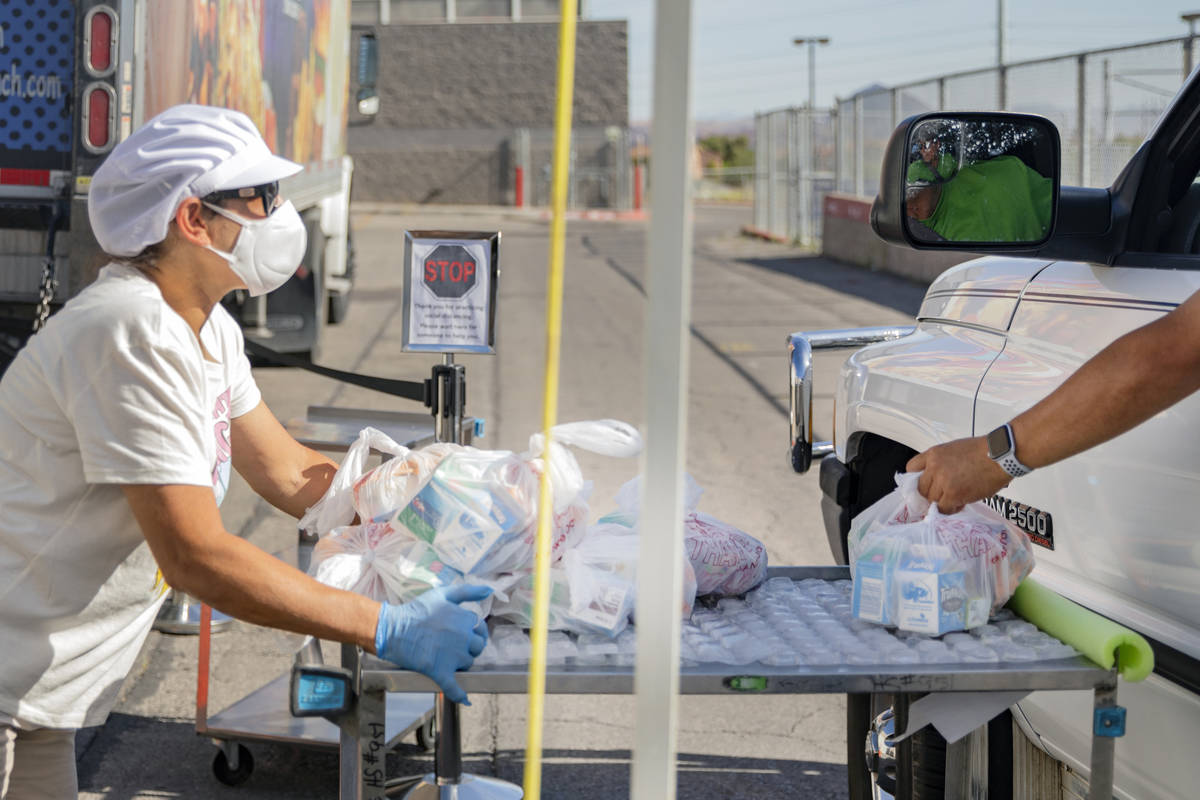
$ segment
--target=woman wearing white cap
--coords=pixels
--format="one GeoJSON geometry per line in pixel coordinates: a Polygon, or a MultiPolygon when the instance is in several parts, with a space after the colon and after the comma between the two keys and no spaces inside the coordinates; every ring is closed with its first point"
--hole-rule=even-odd
{"type": "Polygon", "coordinates": [[[451,700],[467,701],[453,673],[469,666],[485,645],[486,629],[476,615],[457,605],[487,595],[483,586],[431,591],[412,603],[394,607],[324,586],[224,529],[218,512],[233,466],[264,499],[296,518],[323,495],[337,467],[331,460],[295,442],[263,403],[246,359],[240,329],[218,301],[234,288],[259,295],[282,285],[297,267],[306,247],[304,226],[290,202],[280,202],[277,182],[302,168],[271,153],[248,117],[225,109],[183,104],[163,112],[118,145],[92,179],[88,212],[98,243],[114,259],[29,342],[0,381],[0,721],[0,800],[76,797],[74,729],[103,723],[166,593],[158,569],[169,585],[246,621],[355,644],[436,680],[451,700]]]}

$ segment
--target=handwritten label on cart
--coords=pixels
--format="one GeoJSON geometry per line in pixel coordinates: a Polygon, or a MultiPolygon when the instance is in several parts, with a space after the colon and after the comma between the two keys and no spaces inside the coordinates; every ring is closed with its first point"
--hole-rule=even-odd
{"type": "Polygon", "coordinates": [[[493,342],[495,279],[497,274],[498,234],[456,234],[449,232],[407,232],[405,243],[405,292],[403,350],[410,351],[491,353],[493,342]]]}
{"type": "Polygon", "coordinates": [[[368,724],[368,736],[365,741],[361,742],[362,751],[361,760],[362,770],[361,775],[363,789],[368,790],[365,794],[369,798],[385,798],[386,779],[385,762],[386,752],[385,727],[383,723],[372,722],[368,724]]]}

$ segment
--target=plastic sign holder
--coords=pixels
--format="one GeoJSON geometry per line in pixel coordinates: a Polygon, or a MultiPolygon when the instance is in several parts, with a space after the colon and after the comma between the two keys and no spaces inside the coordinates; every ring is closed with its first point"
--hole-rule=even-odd
{"type": "Polygon", "coordinates": [[[495,354],[495,305],[499,267],[500,232],[406,231],[404,249],[404,291],[402,349],[406,352],[471,353],[495,354]]]}

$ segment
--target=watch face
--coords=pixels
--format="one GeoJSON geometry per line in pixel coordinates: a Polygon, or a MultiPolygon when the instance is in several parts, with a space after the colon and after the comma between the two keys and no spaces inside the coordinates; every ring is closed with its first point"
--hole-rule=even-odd
{"type": "Polygon", "coordinates": [[[1007,426],[1000,426],[989,433],[986,438],[988,449],[989,458],[996,459],[1002,457],[1012,449],[1009,432],[1007,426]]]}

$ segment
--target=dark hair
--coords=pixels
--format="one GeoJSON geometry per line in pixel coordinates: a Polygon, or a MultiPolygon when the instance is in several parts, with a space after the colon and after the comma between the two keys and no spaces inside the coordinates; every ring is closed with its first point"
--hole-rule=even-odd
{"type": "MultiPolygon", "coordinates": [[[[165,238],[158,242],[147,246],[137,253],[131,256],[115,256],[111,254],[106,254],[111,260],[120,263],[130,266],[144,273],[148,274],[157,268],[158,259],[163,255],[167,239],[165,238]]],[[[216,212],[202,205],[200,209],[201,213],[210,218],[216,216],[216,212]]]]}

